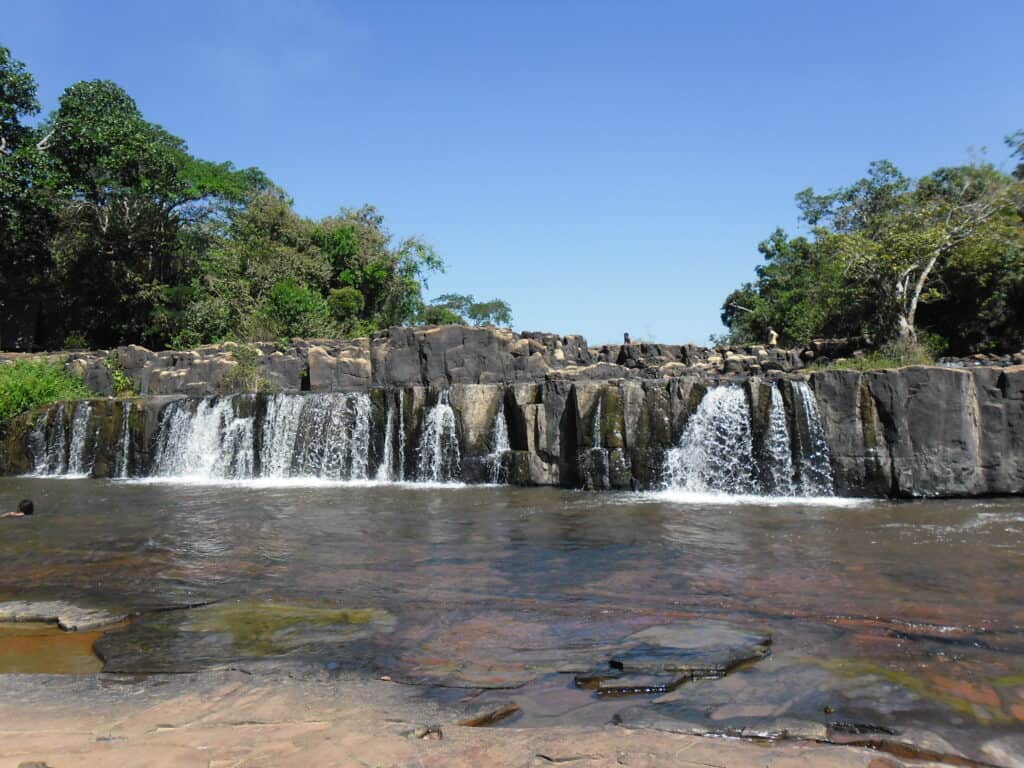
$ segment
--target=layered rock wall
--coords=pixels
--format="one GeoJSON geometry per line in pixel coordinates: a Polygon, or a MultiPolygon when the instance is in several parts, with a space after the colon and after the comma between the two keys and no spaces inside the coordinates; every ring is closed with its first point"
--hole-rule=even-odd
{"type": "MultiPolygon", "coordinates": [[[[746,387],[755,453],[765,451],[772,386],[782,390],[792,430],[800,429],[790,379],[807,379],[814,392],[830,453],[836,492],[842,495],[891,496],[956,496],[1024,493],[1024,366],[918,367],[868,372],[804,370],[805,353],[776,349],[710,350],[689,346],[643,344],[589,348],[582,337],[510,332],[498,329],[447,326],[434,328],[392,329],[368,339],[295,341],[283,347],[261,343],[251,364],[230,343],[184,352],[153,352],[137,347],[74,355],[66,362],[95,392],[113,393],[113,368],[125,373],[139,394],[127,410],[120,399],[94,400],[91,417],[98,444],[92,474],[110,477],[118,460],[112,443],[128,429],[135,447],[130,463],[133,474],[145,474],[150,467],[162,411],[174,399],[228,394],[238,387],[237,367],[250,364],[264,385],[277,392],[367,392],[373,401],[371,465],[381,461],[388,408],[402,402],[404,442],[412,450],[418,440],[425,412],[445,389],[454,410],[466,481],[486,480],[493,426],[500,408],[507,423],[511,453],[501,458],[510,483],[607,489],[652,488],[661,485],[665,452],[675,445],[709,386],[732,384],[746,387]]],[[[41,417],[39,413],[24,416],[9,427],[0,447],[0,472],[22,473],[33,469],[31,434],[41,417]]],[[[71,409],[54,406],[46,423],[70,428],[71,409]]],[[[269,395],[260,395],[250,407],[262,414],[269,395]]],[[[409,473],[415,469],[415,456],[402,457],[409,473]]]]}

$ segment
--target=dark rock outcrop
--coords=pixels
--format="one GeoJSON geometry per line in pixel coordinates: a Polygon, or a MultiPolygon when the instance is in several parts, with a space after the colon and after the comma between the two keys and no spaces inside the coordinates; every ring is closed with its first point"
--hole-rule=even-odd
{"type": "MultiPolygon", "coordinates": [[[[223,395],[255,380],[271,392],[371,393],[370,463],[378,467],[383,458],[388,409],[402,411],[401,423],[390,427],[406,448],[392,467],[409,479],[417,469],[415,451],[427,409],[447,390],[454,411],[465,481],[503,480],[516,484],[611,489],[649,489],[661,484],[666,451],[677,444],[687,422],[710,386],[732,383],[746,387],[755,462],[766,455],[773,387],[783,395],[796,461],[810,443],[793,380],[808,380],[816,397],[838,495],[949,496],[1024,493],[1024,366],[1001,360],[982,365],[914,367],[866,372],[802,370],[819,353],[837,354],[839,342],[805,350],[752,347],[708,350],[688,345],[636,344],[589,348],[582,337],[457,326],[389,329],[370,338],[347,340],[294,340],[286,345],[254,344],[243,353],[230,342],[182,352],[154,352],[133,345],[105,352],[72,353],[66,366],[99,393],[112,394],[115,370],[127,376],[139,394],[127,411],[123,400],[92,400],[89,431],[97,437],[89,459],[95,477],[123,473],[126,459],[113,448],[127,429],[133,445],[128,474],[144,474],[151,466],[162,410],[175,398],[223,395]],[[507,422],[509,452],[492,456],[492,431],[499,409],[507,422]]],[[[0,472],[23,473],[34,469],[30,435],[39,433],[40,413],[17,418],[0,438],[0,472]]],[[[45,429],[71,429],[72,408],[52,407],[45,429]]],[[[266,413],[266,394],[250,404],[255,414],[266,413]]]]}

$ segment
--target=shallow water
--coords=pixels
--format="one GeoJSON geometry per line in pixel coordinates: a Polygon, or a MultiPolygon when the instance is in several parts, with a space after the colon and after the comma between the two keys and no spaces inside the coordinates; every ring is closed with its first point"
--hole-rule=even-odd
{"type": "Polygon", "coordinates": [[[0,503],[12,507],[21,497],[33,497],[38,513],[31,519],[0,520],[0,599],[56,599],[144,614],[130,631],[131,641],[116,647],[126,671],[173,671],[231,659],[233,646],[202,637],[203,621],[190,626],[186,611],[146,613],[158,609],[235,600],[373,610],[383,620],[341,642],[295,652],[331,669],[356,668],[418,683],[470,689],[515,686],[523,708],[518,723],[603,721],[623,706],[575,689],[560,670],[584,664],[629,634],[653,625],[716,619],[769,630],[774,635],[773,656],[732,678],[760,697],[764,686],[801,688],[810,674],[831,676],[821,687],[830,692],[852,679],[889,685],[842,693],[859,714],[868,703],[875,719],[884,716],[969,732],[1019,727],[1024,716],[1024,501],[1018,499],[893,502],[573,492],[553,489],[355,484],[315,482],[195,484],[24,478],[0,479],[0,503]],[[891,692],[894,685],[913,698],[913,707],[891,692]]]}

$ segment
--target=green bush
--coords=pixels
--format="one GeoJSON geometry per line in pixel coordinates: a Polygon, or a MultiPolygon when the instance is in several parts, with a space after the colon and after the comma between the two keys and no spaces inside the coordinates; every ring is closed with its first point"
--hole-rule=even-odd
{"type": "Polygon", "coordinates": [[[330,311],[327,303],[320,294],[306,286],[289,279],[276,283],[266,298],[265,311],[267,318],[275,324],[278,335],[290,337],[309,337],[321,335],[328,329],[330,321],[330,311]]]}
{"type": "Polygon", "coordinates": [[[104,363],[105,366],[111,374],[114,394],[119,397],[131,396],[135,394],[135,386],[133,380],[124,372],[123,365],[116,351],[108,356],[104,363]]]}
{"type": "Polygon", "coordinates": [[[0,432],[17,415],[43,405],[55,402],[87,398],[92,395],[80,380],[68,373],[62,363],[38,360],[22,360],[12,364],[0,365],[0,432]]]}
{"type": "Polygon", "coordinates": [[[906,340],[892,342],[859,357],[840,359],[826,364],[813,366],[818,370],[857,370],[862,371],[897,368],[915,365],[930,365],[934,363],[934,356],[926,344],[913,341],[906,340]]]}
{"type": "Polygon", "coordinates": [[[331,313],[335,320],[341,323],[357,318],[363,311],[365,307],[365,300],[363,294],[353,287],[348,286],[331,290],[328,299],[328,303],[331,313]]]}
{"type": "Polygon", "coordinates": [[[268,392],[273,389],[269,382],[262,376],[260,364],[260,352],[254,347],[247,345],[239,345],[231,350],[231,355],[237,364],[225,377],[221,385],[222,392],[268,392]]]}

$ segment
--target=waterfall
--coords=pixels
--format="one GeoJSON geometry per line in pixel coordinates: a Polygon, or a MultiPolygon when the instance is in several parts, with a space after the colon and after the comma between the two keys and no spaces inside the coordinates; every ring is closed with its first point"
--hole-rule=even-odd
{"type": "Polygon", "coordinates": [[[384,450],[382,460],[377,472],[375,479],[383,482],[400,481],[404,480],[404,458],[405,454],[404,425],[402,395],[401,391],[397,391],[394,396],[397,401],[397,408],[393,408],[390,399],[386,400],[386,417],[384,450]]]}
{"type": "Polygon", "coordinates": [[[721,492],[737,494],[751,494],[760,491],[754,471],[753,446],[749,409],[745,389],[733,386],[718,386],[708,391],[687,423],[678,445],[667,452],[664,465],[664,472],[668,486],[691,492],[721,492]]]}
{"type": "Polygon", "coordinates": [[[122,427],[115,473],[118,478],[125,479],[129,477],[131,458],[131,433],[130,416],[132,408],[132,400],[125,400],[122,404],[122,427]]]}
{"type": "Polygon", "coordinates": [[[63,475],[67,470],[66,436],[64,420],[65,404],[60,402],[55,409],[48,409],[38,420],[29,438],[29,447],[33,460],[33,474],[44,476],[63,475]],[[55,415],[51,423],[51,414],[55,415]]]}
{"type": "Polygon", "coordinates": [[[814,394],[805,381],[798,381],[793,383],[796,399],[800,401],[803,419],[807,429],[807,440],[805,445],[802,439],[799,445],[799,475],[801,492],[806,495],[832,496],[834,484],[828,447],[825,437],[824,428],[818,411],[814,394]]]}
{"type": "Polygon", "coordinates": [[[454,413],[449,401],[449,390],[443,390],[439,396],[438,402],[425,415],[422,433],[417,451],[417,479],[438,482],[449,482],[458,478],[461,472],[461,460],[454,413]]]}
{"type": "Polygon", "coordinates": [[[774,495],[785,496],[797,495],[798,491],[796,483],[792,455],[791,441],[781,389],[776,385],[771,385],[771,404],[769,416],[769,428],[766,437],[766,449],[770,482],[769,492],[774,495]]]}
{"type": "Polygon", "coordinates": [[[599,394],[593,416],[591,439],[591,448],[596,449],[601,449],[601,422],[602,412],[600,395],[599,394]]]}
{"type": "Polygon", "coordinates": [[[692,492],[714,492],[745,495],[802,496],[832,496],[833,488],[827,445],[813,393],[804,381],[794,381],[793,386],[796,430],[791,432],[781,391],[778,385],[771,386],[771,401],[760,470],[756,463],[750,409],[745,388],[733,386],[717,386],[708,391],[686,425],[677,446],[666,453],[663,471],[667,488],[692,492]]]}
{"type": "Polygon", "coordinates": [[[371,407],[369,397],[364,393],[336,394],[323,393],[304,397],[298,420],[297,440],[292,451],[292,475],[309,476],[338,480],[368,480],[371,407]]]}
{"type": "Polygon", "coordinates": [[[236,403],[244,396],[233,395],[220,398],[206,398],[198,402],[193,411],[190,401],[176,401],[167,406],[162,414],[153,474],[160,476],[184,476],[205,479],[248,479],[254,476],[254,416],[240,417],[235,414],[236,403]]]}
{"type": "Polygon", "coordinates": [[[305,398],[293,395],[278,394],[268,398],[263,424],[261,454],[260,452],[262,475],[270,477],[285,477],[291,474],[301,415],[305,402],[305,398]]]}
{"type": "Polygon", "coordinates": [[[505,482],[507,478],[507,473],[505,465],[505,457],[511,451],[508,430],[503,403],[499,403],[490,438],[491,451],[486,458],[486,463],[490,482],[494,484],[505,482]]]}
{"type": "Polygon", "coordinates": [[[92,405],[87,401],[81,401],[76,404],[73,414],[68,452],[67,474],[77,476],[86,476],[91,472],[92,467],[89,461],[89,428],[92,405]]]}

